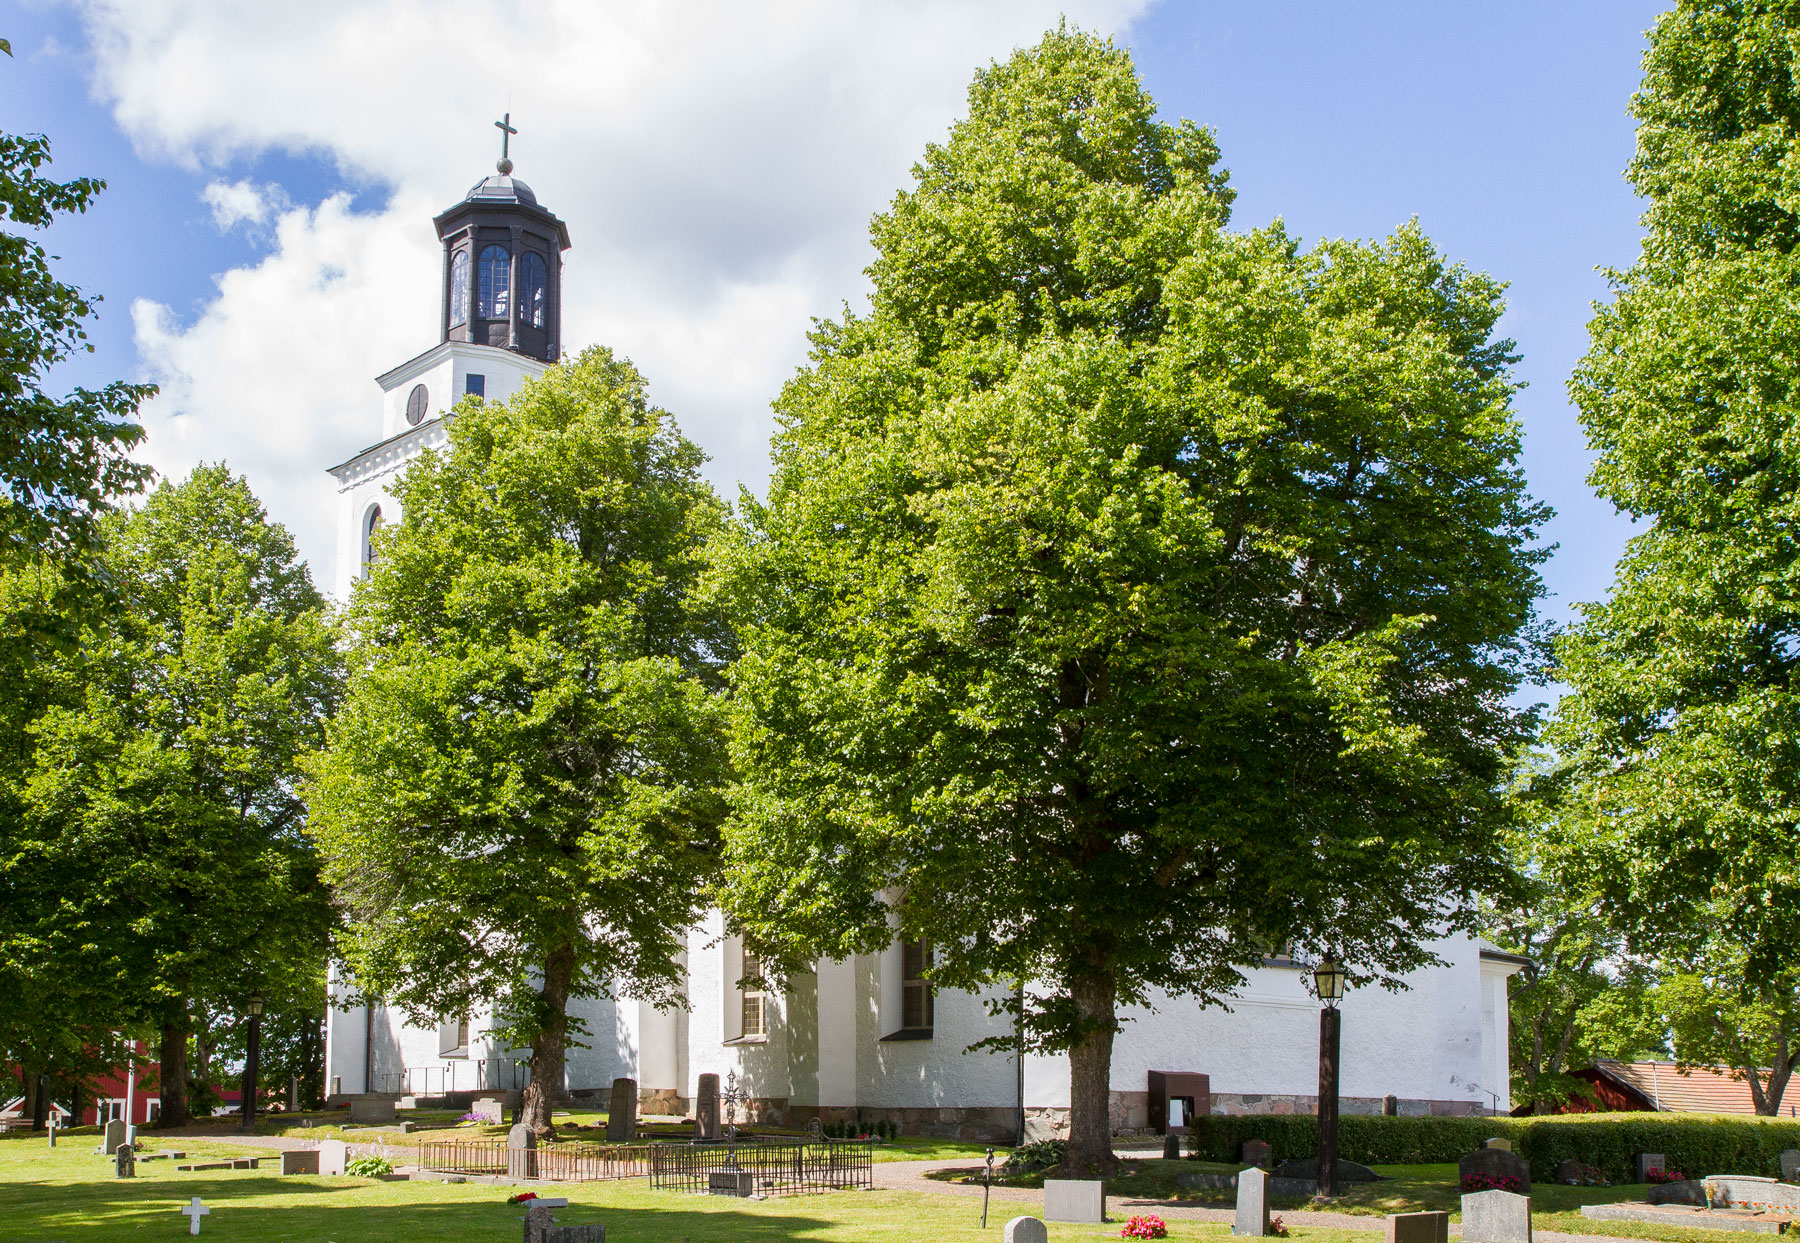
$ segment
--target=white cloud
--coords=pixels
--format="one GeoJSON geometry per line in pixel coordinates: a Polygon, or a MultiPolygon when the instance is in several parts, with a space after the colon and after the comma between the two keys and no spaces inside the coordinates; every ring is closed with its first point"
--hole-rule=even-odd
{"type": "Polygon", "coordinates": [[[143,154],[220,173],[271,149],[325,155],[350,178],[393,187],[385,208],[358,214],[341,198],[297,208],[277,188],[219,177],[204,192],[219,227],[272,228],[269,253],[257,264],[220,275],[217,296],[190,324],[151,304],[134,308],[141,356],[165,392],[147,408],[152,460],[170,473],[219,457],[247,473],[276,516],[293,527],[321,582],[331,580],[330,487],[323,472],[379,435],[377,390],[370,377],[435,343],[437,248],[430,221],[490,168],[497,153],[492,118],[511,107],[517,172],[569,225],[574,247],[565,257],[565,345],[604,342],[630,356],[649,377],[653,394],[715,458],[709,473],[727,495],[765,480],[770,400],[803,357],[809,320],[862,297],[868,220],[907,179],[911,165],[962,111],[973,70],[1035,39],[1060,18],[1106,32],[1128,23],[1149,0],[679,0],[600,4],[594,0],[342,0],[299,5],[161,0],[86,0],[81,11],[97,57],[95,86],[143,154]]]}

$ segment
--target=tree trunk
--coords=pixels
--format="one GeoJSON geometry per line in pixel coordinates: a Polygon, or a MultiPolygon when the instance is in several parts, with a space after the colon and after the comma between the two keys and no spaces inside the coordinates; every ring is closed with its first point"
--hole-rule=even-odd
{"type": "Polygon", "coordinates": [[[574,946],[566,944],[552,951],[545,962],[541,1001],[542,1025],[532,1040],[531,1077],[522,1095],[519,1119],[539,1135],[553,1134],[552,1108],[563,1091],[567,1001],[574,968],[574,946]]]}
{"type": "Polygon", "coordinates": [[[159,1056],[159,1114],[156,1124],[157,1129],[167,1129],[187,1126],[190,1120],[187,1091],[187,1032],[184,1024],[165,1021],[160,1033],[159,1056]]]}
{"type": "Polygon", "coordinates": [[[1111,970],[1071,980],[1071,996],[1077,1013],[1078,1033],[1069,1053],[1071,1088],[1070,1135],[1061,1173],[1068,1178],[1091,1178],[1115,1175],[1120,1167],[1110,1145],[1110,1064],[1116,1028],[1116,979],[1111,970]]]}
{"type": "Polygon", "coordinates": [[[28,1082],[29,1109],[33,1130],[43,1130],[47,1127],[49,1115],[49,1091],[45,1076],[40,1072],[32,1071],[27,1074],[28,1082]]]}

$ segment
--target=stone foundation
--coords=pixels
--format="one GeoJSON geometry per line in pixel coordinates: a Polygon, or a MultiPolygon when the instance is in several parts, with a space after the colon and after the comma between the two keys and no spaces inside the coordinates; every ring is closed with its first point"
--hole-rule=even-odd
{"type": "MultiPolygon", "coordinates": [[[[1212,1095],[1212,1114],[1239,1115],[1247,1114],[1314,1115],[1317,1111],[1317,1096],[1313,1094],[1234,1094],[1215,1091],[1212,1095]]],[[[1398,1098],[1398,1116],[1487,1116],[1491,1111],[1481,1102],[1469,1101],[1398,1098]]],[[[1355,1098],[1346,1096],[1339,1099],[1340,1115],[1382,1115],[1384,1097],[1355,1098]]]]}
{"type": "Polygon", "coordinates": [[[676,1088],[650,1089],[640,1088],[638,1107],[639,1115],[652,1115],[682,1117],[690,1116],[688,1100],[680,1095],[676,1088]]]}

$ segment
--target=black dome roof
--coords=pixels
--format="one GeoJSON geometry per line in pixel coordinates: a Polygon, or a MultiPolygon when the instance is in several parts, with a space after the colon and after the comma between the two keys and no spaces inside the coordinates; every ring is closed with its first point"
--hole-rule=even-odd
{"type": "Polygon", "coordinates": [[[474,185],[466,196],[464,201],[488,204],[516,203],[538,207],[538,201],[533,190],[523,181],[507,175],[490,175],[474,185]]]}

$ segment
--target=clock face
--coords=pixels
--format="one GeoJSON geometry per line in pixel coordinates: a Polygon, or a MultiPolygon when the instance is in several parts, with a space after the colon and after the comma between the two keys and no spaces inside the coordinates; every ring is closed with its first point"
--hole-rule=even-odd
{"type": "Polygon", "coordinates": [[[411,391],[406,402],[406,418],[409,425],[416,426],[422,422],[428,412],[429,398],[427,387],[423,384],[418,384],[411,391]]]}

